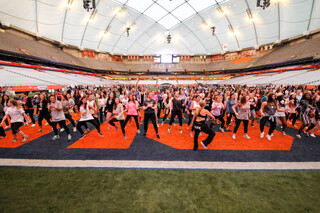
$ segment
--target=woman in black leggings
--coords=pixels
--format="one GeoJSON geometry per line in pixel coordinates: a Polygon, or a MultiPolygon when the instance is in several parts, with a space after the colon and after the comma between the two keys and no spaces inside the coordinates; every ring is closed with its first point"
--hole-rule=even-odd
{"type": "Polygon", "coordinates": [[[27,92],[23,92],[25,93],[22,93],[23,98],[22,99],[19,103],[23,104],[24,109],[26,114],[28,114],[31,119],[32,123],[31,127],[34,127],[35,125],[34,113],[34,109],[31,97],[28,97],[28,93],[27,92]]]}
{"type": "Polygon", "coordinates": [[[52,127],[51,116],[48,110],[48,103],[47,98],[45,94],[46,93],[41,93],[39,96],[38,108],[37,108],[39,113],[38,120],[38,124],[40,128],[38,131],[38,133],[43,131],[42,124],[43,119],[46,119],[47,123],[52,127]]]}
{"type": "Polygon", "coordinates": [[[81,135],[80,139],[84,138],[86,134],[83,131],[81,127],[84,125],[88,122],[95,126],[95,127],[97,130],[99,135],[102,137],[105,136],[101,133],[100,129],[100,125],[97,122],[93,117],[91,113],[90,109],[94,110],[96,109],[92,107],[87,104],[87,99],[86,97],[82,97],[80,101],[79,111],[81,115],[81,117],[78,123],[77,124],[77,128],[81,135]]]}
{"type": "Polygon", "coordinates": [[[261,131],[260,137],[263,138],[264,136],[264,127],[267,122],[271,123],[270,124],[270,126],[268,134],[266,136],[267,139],[270,140],[276,127],[276,116],[275,118],[276,111],[282,112],[286,112],[287,110],[280,109],[276,102],[276,97],[274,93],[270,93],[267,97],[267,101],[262,103],[260,111],[261,113],[262,118],[260,120],[260,133],[261,131]]]}
{"type": "Polygon", "coordinates": [[[298,132],[296,136],[298,137],[296,138],[301,138],[301,132],[306,128],[304,127],[308,127],[308,128],[305,132],[308,137],[309,135],[309,133],[308,132],[313,129],[316,125],[316,117],[317,113],[319,116],[319,109],[309,93],[305,93],[302,98],[300,103],[301,107],[301,116],[302,126],[300,127],[298,132]]]}
{"type": "Polygon", "coordinates": [[[202,146],[206,149],[208,149],[207,147],[212,141],[215,136],[215,132],[207,125],[205,123],[206,117],[209,116],[212,120],[213,123],[215,118],[208,110],[204,109],[204,108],[206,105],[205,101],[201,101],[199,102],[200,108],[197,109],[193,118],[191,125],[194,124],[194,129],[195,133],[194,138],[194,145],[193,149],[195,152],[198,148],[198,137],[201,131],[209,135],[208,136],[205,140],[201,142],[202,146]]]}
{"type": "Polygon", "coordinates": [[[289,108],[288,115],[287,119],[292,120],[292,126],[295,127],[295,124],[297,120],[297,115],[296,108],[297,110],[298,101],[295,94],[291,94],[289,98],[289,102],[288,104],[289,108]]]}
{"type": "Polygon", "coordinates": [[[68,141],[70,141],[72,137],[68,128],[66,125],[65,118],[63,111],[62,103],[56,99],[54,95],[51,95],[49,98],[50,103],[48,108],[52,118],[52,127],[54,131],[55,135],[52,139],[52,140],[56,140],[60,138],[57,128],[57,124],[59,124],[59,126],[65,130],[68,135],[68,141]]]}
{"type": "Polygon", "coordinates": [[[113,114],[115,115],[110,121],[109,119],[109,124],[114,127],[115,127],[115,131],[117,132],[118,128],[114,123],[115,122],[120,122],[121,129],[123,134],[124,138],[127,139],[126,134],[125,136],[124,114],[123,115],[124,111],[123,106],[120,102],[119,98],[115,98],[115,104],[113,108],[113,114]]]}
{"type": "Polygon", "coordinates": [[[61,102],[63,107],[63,111],[66,118],[67,119],[70,121],[73,127],[73,131],[76,132],[76,125],[74,119],[73,119],[71,114],[69,110],[73,108],[73,104],[72,106],[65,95],[64,94],[61,98],[61,102]]]}

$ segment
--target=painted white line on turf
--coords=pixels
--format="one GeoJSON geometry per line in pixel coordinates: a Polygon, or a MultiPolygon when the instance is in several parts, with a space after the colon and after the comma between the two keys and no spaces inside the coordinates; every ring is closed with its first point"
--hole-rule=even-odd
{"type": "Polygon", "coordinates": [[[320,170],[320,162],[217,162],[173,161],[138,161],[130,160],[132,161],[120,160],[49,160],[27,159],[0,159],[0,166],[19,167],[39,167],[72,168],[130,168],[153,169],[205,169],[232,170],[320,170]]]}

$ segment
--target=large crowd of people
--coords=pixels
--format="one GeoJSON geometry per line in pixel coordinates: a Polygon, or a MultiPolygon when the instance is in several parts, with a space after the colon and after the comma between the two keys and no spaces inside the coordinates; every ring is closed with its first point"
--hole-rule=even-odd
{"type": "Polygon", "coordinates": [[[6,129],[10,128],[14,137],[13,142],[17,141],[17,134],[21,135],[23,143],[27,141],[28,136],[21,131],[19,127],[30,124],[34,128],[37,121],[39,129],[34,132],[42,132],[44,119],[46,124],[51,126],[54,133],[52,140],[58,140],[62,131],[67,133],[68,140],[72,140],[72,133],[78,131],[83,139],[89,130],[88,124],[93,125],[102,138],[104,131],[109,131],[114,126],[116,133],[119,127],[115,123],[119,123],[124,138],[126,139],[126,126],[135,123],[139,135],[141,126],[143,123],[143,135],[146,136],[150,120],[158,138],[160,138],[159,130],[166,123],[170,124],[166,133],[171,134],[171,126],[175,124],[175,118],[178,117],[179,133],[183,135],[183,119],[187,125],[187,134],[194,138],[194,150],[198,150],[198,136],[204,133],[209,135],[201,144],[205,149],[211,143],[215,135],[214,128],[217,124],[219,132],[233,131],[232,138],[236,140],[236,134],[241,124],[244,126],[244,137],[250,139],[250,128],[259,123],[260,137],[272,141],[273,133],[277,126],[281,126],[281,131],[284,136],[288,126],[297,129],[296,137],[301,138],[302,131],[308,137],[316,137],[315,133],[320,126],[320,88],[308,89],[304,86],[275,86],[258,86],[254,87],[231,85],[221,85],[210,87],[201,85],[195,86],[174,86],[160,87],[125,85],[115,85],[111,87],[94,87],[86,86],[73,88],[69,87],[53,92],[46,91],[30,94],[25,92],[20,95],[10,96],[4,93],[1,98],[0,109],[0,140],[6,137],[6,129]],[[101,130],[101,123],[108,122],[108,128],[101,130]],[[66,120],[70,121],[73,131],[66,125],[66,120]],[[264,129],[268,123],[270,127],[266,135],[264,129]],[[80,114],[80,119],[76,122],[75,115],[80,114]]]}

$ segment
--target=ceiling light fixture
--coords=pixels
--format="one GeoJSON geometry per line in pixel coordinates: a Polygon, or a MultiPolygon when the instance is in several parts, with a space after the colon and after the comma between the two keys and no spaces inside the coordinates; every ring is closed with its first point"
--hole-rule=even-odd
{"type": "Polygon", "coordinates": [[[253,20],[253,16],[250,9],[248,8],[247,7],[246,11],[250,20],[253,20]]]}
{"type": "Polygon", "coordinates": [[[97,13],[97,12],[96,8],[91,14],[89,17],[89,22],[93,22],[95,17],[97,13]]]}
{"type": "Polygon", "coordinates": [[[131,28],[129,27],[126,28],[127,37],[129,37],[129,32],[131,28]]]}
{"type": "Polygon", "coordinates": [[[224,13],[223,9],[219,6],[217,9],[217,10],[220,14],[224,14],[224,13]]]}
{"type": "Polygon", "coordinates": [[[70,10],[72,6],[73,2],[73,0],[68,0],[67,3],[66,7],[68,11],[69,10],[70,10]]]}
{"type": "Polygon", "coordinates": [[[214,26],[211,27],[212,32],[212,36],[215,36],[215,33],[216,27],[214,26]]]}

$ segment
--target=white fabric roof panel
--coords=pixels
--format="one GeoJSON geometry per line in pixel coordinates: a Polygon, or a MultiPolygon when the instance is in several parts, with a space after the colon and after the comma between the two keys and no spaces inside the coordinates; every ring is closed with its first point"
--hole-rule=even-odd
{"type": "Polygon", "coordinates": [[[256,6],[256,0],[246,0],[242,1],[234,0],[176,0],[172,1],[166,0],[96,0],[96,10],[88,12],[83,9],[83,4],[81,0],[73,0],[71,6],[67,6],[67,0],[2,0],[0,11],[0,22],[5,25],[11,25],[32,33],[63,43],[85,48],[104,51],[119,54],[137,55],[142,54],[207,54],[222,53],[222,44],[228,44],[228,51],[257,46],[301,35],[307,31],[320,30],[320,0],[271,0],[272,4],[264,10],[256,6]],[[172,36],[172,42],[168,45],[166,37],[169,30],[172,36]],[[247,12],[250,8],[254,20],[250,20],[247,12]],[[211,26],[216,26],[215,36],[212,35],[211,26]],[[131,27],[127,38],[126,27],[131,27]],[[223,13],[219,12],[220,7],[223,13]]]}

